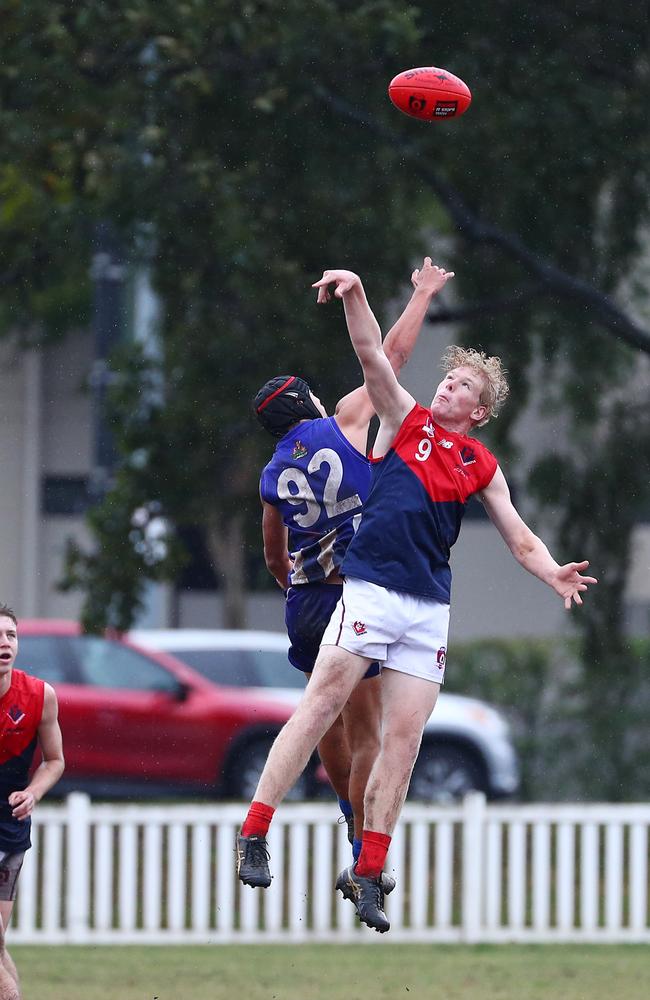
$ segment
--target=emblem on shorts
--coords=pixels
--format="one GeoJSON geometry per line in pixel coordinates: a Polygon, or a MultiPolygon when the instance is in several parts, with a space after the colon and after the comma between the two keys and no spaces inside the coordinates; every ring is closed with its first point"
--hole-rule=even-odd
{"type": "Polygon", "coordinates": [[[21,710],[19,706],[14,705],[7,711],[7,715],[14,725],[18,725],[25,717],[25,713],[21,710]]]}
{"type": "Polygon", "coordinates": [[[307,447],[299,440],[296,440],[292,453],[292,460],[296,460],[302,458],[306,456],[308,451],[307,447]]]}
{"type": "Polygon", "coordinates": [[[365,624],[360,621],[355,621],[352,626],[354,631],[356,635],[360,636],[361,635],[366,634],[367,630],[365,624]]]}
{"type": "Polygon", "coordinates": [[[446,662],[446,647],[443,646],[438,649],[436,656],[437,666],[438,670],[444,670],[446,662]]]}

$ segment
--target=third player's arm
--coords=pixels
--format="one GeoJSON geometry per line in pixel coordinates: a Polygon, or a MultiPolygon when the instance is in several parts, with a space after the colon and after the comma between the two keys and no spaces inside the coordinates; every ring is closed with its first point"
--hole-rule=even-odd
{"type": "Polygon", "coordinates": [[[25,789],[12,792],[8,798],[14,818],[22,820],[27,818],[32,812],[36,803],[55,785],[63,773],[65,764],[63,754],[62,737],[58,719],[58,704],[54,689],[46,682],[44,690],[44,699],[42,716],[37,735],[43,759],[25,789]]]}

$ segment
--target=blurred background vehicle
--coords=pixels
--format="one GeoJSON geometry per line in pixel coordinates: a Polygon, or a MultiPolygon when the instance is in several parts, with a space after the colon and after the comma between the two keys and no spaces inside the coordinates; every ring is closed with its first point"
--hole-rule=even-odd
{"type": "MultiPolygon", "coordinates": [[[[125,639],[82,634],[77,623],[57,620],[20,620],[17,668],[40,677],[54,686],[58,697],[67,771],[55,790],[58,795],[79,789],[101,797],[154,796],[174,794],[213,795],[247,800],[252,796],[271,743],[294,707],[269,687],[220,685],[165,652],[141,650],[125,639]]],[[[315,757],[289,794],[293,800],[317,796],[319,783],[329,793],[330,788],[315,757]]]]}
{"type": "MultiPolygon", "coordinates": [[[[491,798],[507,797],[516,793],[519,783],[519,767],[506,719],[492,706],[479,700],[443,691],[436,707],[425,727],[422,745],[412,776],[409,792],[409,798],[437,802],[454,801],[473,789],[483,791],[491,798]]],[[[292,709],[299,700],[305,681],[300,671],[291,666],[287,659],[288,641],[284,634],[275,632],[197,629],[142,629],[132,631],[128,638],[143,648],[171,654],[200,673],[213,684],[275,697],[292,709]]]]}
{"type": "MultiPolygon", "coordinates": [[[[305,678],[287,662],[287,636],[273,632],[199,629],[135,630],[126,637],[83,635],[75,622],[43,619],[21,621],[16,666],[51,683],[58,694],[67,768],[56,793],[80,789],[100,797],[180,795],[216,796],[247,800],[252,797],[271,743],[301,697],[305,678]]],[[[519,768],[506,721],[496,709],[484,702],[443,691],[426,728],[408,793],[411,799],[440,802],[457,800],[472,789],[482,790],[491,798],[511,796],[518,790],[519,768]]],[[[294,800],[332,795],[325,773],[315,756],[289,795],[294,800]]]]}

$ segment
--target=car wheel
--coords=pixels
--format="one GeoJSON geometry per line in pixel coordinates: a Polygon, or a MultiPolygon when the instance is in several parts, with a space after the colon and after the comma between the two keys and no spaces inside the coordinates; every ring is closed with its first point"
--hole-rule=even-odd
{"type": "Polygon", "coordinates": [[[414,799],[438,803],[446,803],[458,801],[470,791],[486,791],[486,784],[482,765],[472,751],[451,743],[429,743],[422,746],[412,774],[408,795],[409,799],[414,799]]]}
{"type": "MultiPolygon", "coordinates": [[[[272,736],[255,740],[240,747],[236,757],[230,769],[230,776],[227,784],[229,793],[234,798],[246,801],[252,801],[255,792],[263,769],[273,742],[272,736]]],[[[309,797],[309,790],[310,784],[307,772],[303,773],[286,795],[284,801],[301,801],[309,797]]]]}

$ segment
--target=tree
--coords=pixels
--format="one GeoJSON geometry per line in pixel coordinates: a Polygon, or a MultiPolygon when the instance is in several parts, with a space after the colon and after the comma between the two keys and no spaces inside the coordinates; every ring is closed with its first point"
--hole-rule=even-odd
{"type": "MultiPolygon", "coordinates": [[[[244,518],[251,515],[264,438],[251,432],[247,400],[283,357],[329,390],[353,383],[354,371],[337,371],[324,320],[313,310],[309,286],[325,261],[338,258],[348,241],[355,243],[356,267],[374,271],[374,282],[390,295],[407,272],[405,248],[421,198],[393,186],[393,167],[400,154],[388,151],[380,161],[377,142],[359,142],[352,126],[330,129],[326,108],[301,81],[313,59],[327,67],[329,55],[309,32],[300,3],[287,3],[280,20],[272,3],[121,3],[119,17],[103,3],[88,3],[71,10],[68,4],[35,4],[29,13],[12,4],[7,63],[2,76],[11,155],[20,165],[21,183],[29,185],[31,211],[38,217],[39,245],[46,247],[39,262],[30,246],[24,254],[21,284],[26,290],[9,319],[48,318],[33,308],[32,291],[43,284],[56,302],[63,291],[56,269],[69,257],[87,262],[92,219],[110,218],[134,248],[143,223],[153,235],[148,263],[163,306],[162,343],[164,398],[149,396],[147,382],[156,375],[135,349],[121,354],[113,415],[114,437],[126,461],[117,469],[115,487],[90,517],[99,541],[96,553],[72,553],[69,578],[87,587],[86,625],[127,625],[135,607],[143,575],[160,575],[178,568],[178,545],[155,566],[133,553],[114,566],[115,536],[140,538],[131,516],[153,502],[179,527],[189,523],[201,526],[231,600],[231,620],[235,620],[244,518]],[[46,86],[34,68],[46,61],[57,84],[46,86]],[[393,238],[377,262],[375,251],[389,228],[393,238]],[[63,253],[56,230],[72,218],[63,253]],[[47,193],[50,174],[56,182],[59,200],[47,193]],[[363,171],[349,169],[351,159],[373,166],[363,171]],[[345,177],[345,184],[331,185],[332,176],[345,177]],[[109,580],[114,599],[105,599],[109,580]]],[[[342,68],[376,63],[378,57],[365,51],[368,37],[380,48],[393,31],[409,38],[410,17],[391,13],[389,4],[370,4],[358,12],[342,68]]],[[[334,11],[322,2],[313,11],[323,17],[330,48],[338,44],[334,11]]],[[[4,248],[11,259],[10,232],[4,248]]]]}
{"type": "MultiPolygon", "coordinates": [[[[631,456],[646,433],[643,409],[611,431],[616,389],[628,386],[640,353],[650,350],[646,288],[622,287],[647,238],[649,170],[647,19],[639,5],[589,0],[574,11],[552,1],[530,7],[508,0],[480,6],[462,2],[445,11],[415,2],[405,7],[377,0],[357,4],[213,0],[50,3],[5,3],[5,61],[0,70],[6,164],[0,180],[8,209],[0,221],[6,294],[2,321],[55,333],[83,313],[92,220],[111,218],[135,253],[145,226],[148,265],[162,305],[160,366],[126,347],[115,361],[113,427],[121,456],[114,487],[91,514],[98,548],[70,559],[71,579],[87,591],[86,625],[129,625],[145,578],[176,574],[184,556],[178,535],[151,553],[142,510],[175,526],[200,525],[228,592],[233,622],[244,569],[238,555],[257,542],[256,485],[267,442],[251,425],[247,403],[262,380],[288,365],[316,381],[325,399],[333,399],[359,378],[343,332],[332,337],[332,318],[313,309],[309,285],[325,265],[344,263],[362,273],[379,308],[395,294],[415,255],[440,238],[453,239],[457,302],[437,301],[431,319],[463,321],[466,338],[506,357],[517,392],[493,432],[501,456],[517,456],[517,421],[541,368],[550,405],[566,414],[559,479],[543,461],[533,477],[540,508],[555,502],[563,537],[586,540],[617,503],[617,544],[605,547],[593,536],[594,562],[601,578],[624,579],[632,525],[648,506],[647,482],[630,474],[631,456]],[[385,85],[395,72],[434,61],[464,77],[474,90],[473,106],[461,121],[428,126],[400,116],[386,99],[385,85]],[[584,502],[551,487],[558,482],[583,483],[584,502]],[[618,482],[604,474],[604,461],[619,450],[618,482]],[[598,465],[600,494],[592,490],[598,465]]],[[[626,644],[616,587],[596,590],[585,618],[589,666],[626,644]]]]}

